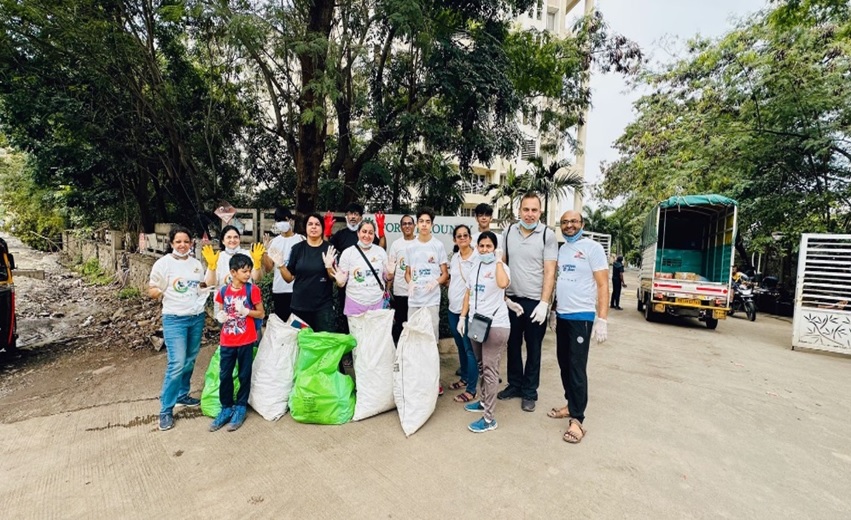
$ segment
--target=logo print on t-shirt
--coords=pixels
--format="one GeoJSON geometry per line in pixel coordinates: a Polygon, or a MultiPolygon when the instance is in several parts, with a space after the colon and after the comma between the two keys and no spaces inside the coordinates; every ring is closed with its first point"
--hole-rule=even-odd
{"type": "Polygon", "coordinates": [[[574,254],[574,258],[583,259],[585,259],[585,256],[583,252],[579,251],[578,251],[574,254]]]}
{"type": "Polygon", "coordinates": [[[362,269],[356,268],[351,272],[353,277],[356,282],[361,283],[365,281],[365,277],[361,270],[362,269]]]}
{"type": "Polygon", "coordinates": [[[400,257],[399,260],[399,268],[398,268],[400,272],[403,272],[407,270],[407,265],[404,257],[400,257]]]}
{"type": "Polygon", "coordinates": [[[436,258],[433,254],[429,254],[427,261],[428,263],[432,264],[436,263],[436,258]]]}
{"type": "Polygon", "coordinates": [[[189,290],[190,284],[185,280],[181,278],[177,278],[173,283],[173,288],[177,293],[181,294],[185,293],[189,290]]]}

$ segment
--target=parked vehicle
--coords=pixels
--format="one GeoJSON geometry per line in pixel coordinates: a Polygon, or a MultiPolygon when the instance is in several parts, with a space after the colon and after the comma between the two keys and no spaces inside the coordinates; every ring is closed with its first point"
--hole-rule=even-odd
{"type": "Polygon", "coordinates": [[[709,329],[716,329],[719,319],[725,319],[730,309],[732,292],[731,275],[737,220],[737,202],[716,194],[701,195],[675,196],[661,202],[648,214],[642,236],[642,260],[637,291],[638,311],[643,311],[648,322],[663,314],[696,318],[705,322],[709,329]]]}
{"type": "Polygon", "coordinates": [[[753,286],[747,276],[743,275],[739,282],[734,282],[732,286],[733,292],[733,298],[729,314],[731,317],[736,311],[745,312],[749,321],[755,321],[757,309],[754,300],[754,293],[753,286]]]}
{"type": "Polygon", "coordinates": [[[0,351],[9,354],[16,350],[17,340],[15,300],[15,290],[12,272],[15,268],[14,257],[9,251],[7,243],[0,237],[0,351]]]}

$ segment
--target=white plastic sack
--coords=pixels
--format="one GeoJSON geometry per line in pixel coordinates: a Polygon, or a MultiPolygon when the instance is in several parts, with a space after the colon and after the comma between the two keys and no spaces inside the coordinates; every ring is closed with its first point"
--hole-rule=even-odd
{"type": "Polygon", "coordinates": [[[277,316],[273,314],[267,319],[265,332],[262,338],[252,366],[251,386],[249,396],[249,405],[265,419],[271,421],[275,421],[287,413],[289,397],[293,387],[295,376],[295,365],[298,353],[298,345],[297,341],[298,329],[286,324],[277,316]]]}
{"type": "Polygon", "coordinates": [[[357,421],[382,413],[395,408],[394,391],[394,377],[395,349],[392,333],[394,310],[372,310],[361,315],[348,318],[350,333],[357,341],[357,346],[353,351],[354,366],[357,390],[355,411],[352,420],[357,421]]]}
{"type": "Polygon", "coordinates": [[[394,397],[403,430],[408,437],[424,425],[435,410],[439,388],[440,362],[436,339],[434,335],[430,311],[426,308],[421,308],[414,313],[404,326],[397,349],[394,370],[394,397]]]}

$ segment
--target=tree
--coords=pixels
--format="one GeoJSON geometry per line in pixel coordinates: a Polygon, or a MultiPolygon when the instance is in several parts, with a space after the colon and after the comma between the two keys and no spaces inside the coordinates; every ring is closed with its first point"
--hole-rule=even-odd
{"type": "Polygon", "coordinates": [[[505,200],[505,205],[502,213],[499,217],[513,220],[515,217],[514,208],[517,203],[524,194],[529,191],[528,176],[522,175],[517,175],[513,165],[509,165],[504,178],[500,184],[491,184],[486,188],[486,192],[493,192],[492,203],[496,208],[501,200],[505,200]]]}
{"type": "Polygon", "coordinates": [[[688,55],[658,72],[645,72],[642,80],[654,90],[636,103],[637,118],[615,143],[621,157],[612,164],[603,164],[602,196],[608,200],[623,198],[623,210],[632,218],[647,212],[657,201],[677,193],[716,192],[740,201],[739,228],[753,250],[761,250],[773,243],[772,232],[783,231],[782,247],[796,247],[801,232],[834,232],[851,230],[851,135],[851,93],[848,36],[851,32],[851,6],[833,0],[779,1],[775,8],[748,19],[716,41],[698,38],[690,42],[688,55]]]}
{"type": "Polygon", "coordinates": [[[544,200],[543,220],[548,214],[548,204],[552,197],[558,203],[572,191],[581,194],[584,190],[584,182],[583,177],[572,171],[568,171],[569,162],[565,160],[558,160],[545,165],[542,158],[535,156],[528,161],[532,167],[527,173],[530,177],[527,184],[530,190],[538,193],[544,200]]]}
{"type": "Polygon", "coordinates": [[[462,187],[463,180],[457,169],[444,158],[440,158],[429,154],[419,155],[413,166],[415,187],[418,192],[417,202],[418,206],[425,206],[432,207],[437,214],[450,215],[456,214],[464,200],[462,187]]]}

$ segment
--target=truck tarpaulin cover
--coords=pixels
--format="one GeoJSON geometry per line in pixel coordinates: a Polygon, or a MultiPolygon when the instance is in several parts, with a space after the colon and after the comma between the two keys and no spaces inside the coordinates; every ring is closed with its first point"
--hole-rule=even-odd
{"type": "Polygon", "coordinates": [[[355,406],[354,383],[351,377],[338,371],[338,366],[342,356],[355,348],[356,340],[350,335],[325,332],[315,332],[311,329],[304,329],[298,333],[298,346],[299,350],[296,365],[296,375],[293,390],[290,396],[290,413],[293,419],[302,423],[325,424],[342,424],[350,421],[354,413],[355,406]]]}
{"type": "Polygon", "coordinates": [[[729,206],[737,204],[735,200],[720,195],[712,194],[707,194],[703,195],[673,196],[663,201],[659,204],[661,208],[666,209],[681,206],[695,206],[718,205],[729,206]]]}

